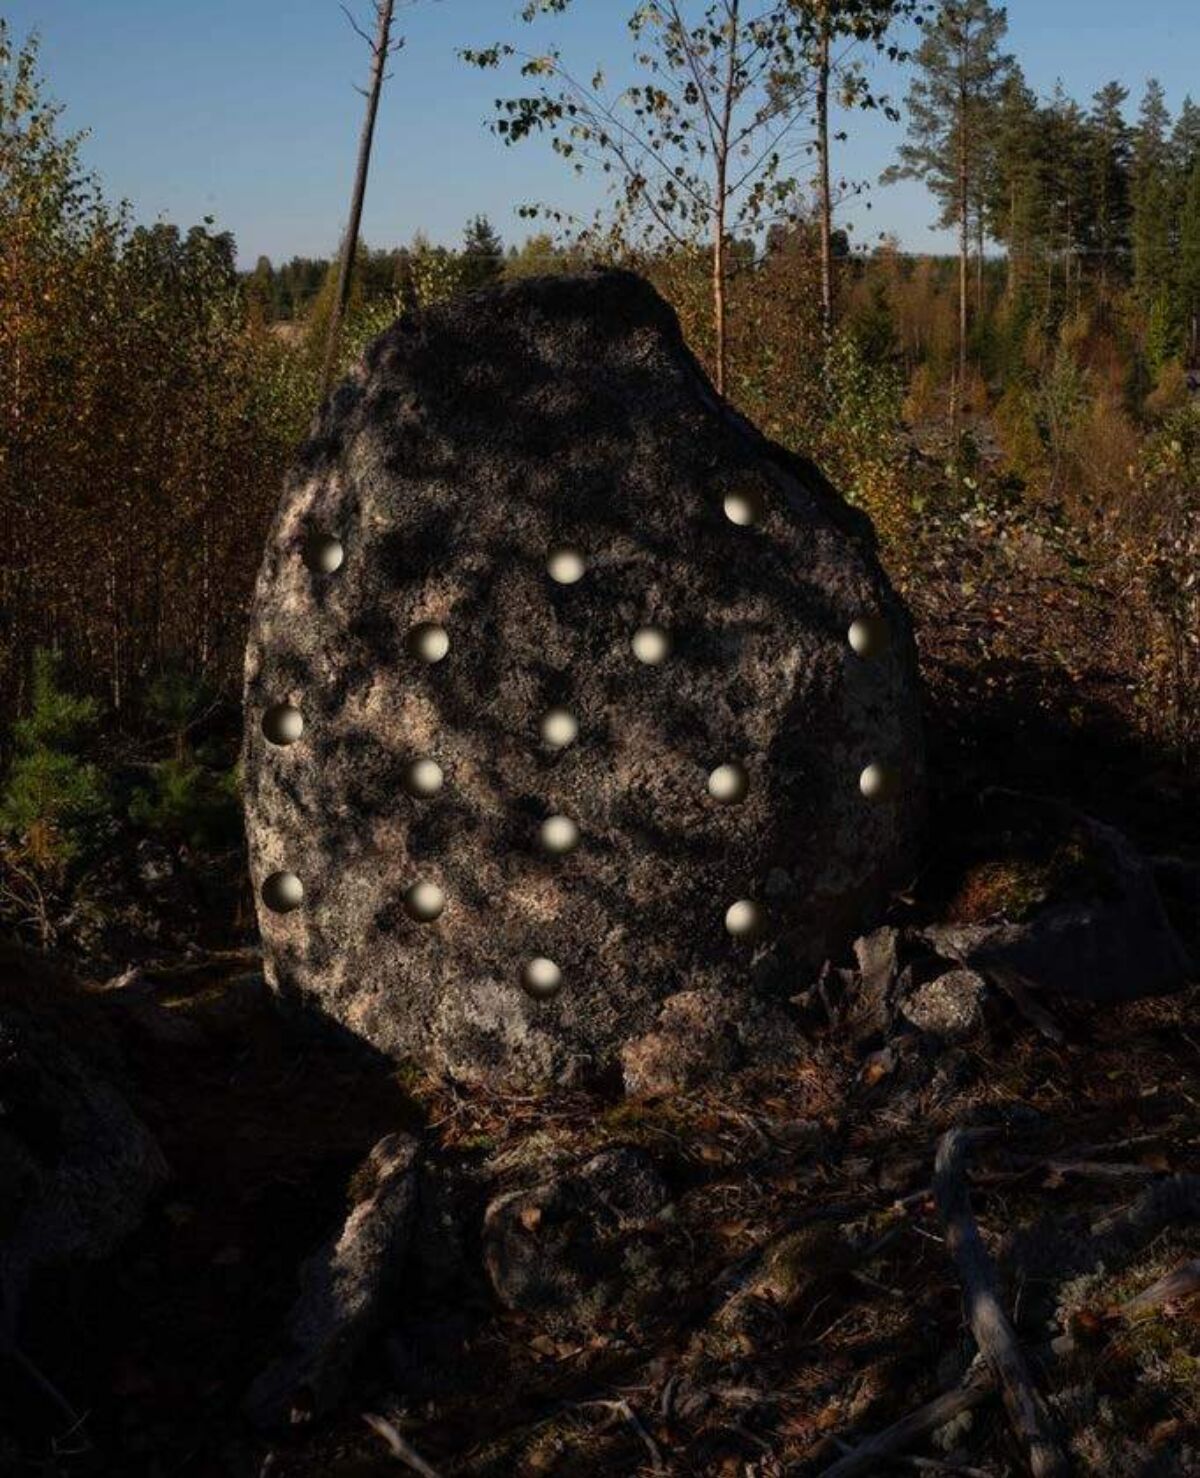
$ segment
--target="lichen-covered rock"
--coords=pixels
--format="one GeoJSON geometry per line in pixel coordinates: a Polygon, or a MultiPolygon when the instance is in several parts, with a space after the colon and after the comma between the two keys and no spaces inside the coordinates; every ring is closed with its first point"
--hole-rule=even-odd
{"type": "Polygon", "coordinates": [[[531,1313],[549,1313],[586,1321],[619,1304],[643,1306],[662,1291],[662,1239],[657,1225],[669,1203],[669,1193],[649,1156],[632,1148],[606,1149],[578,1167],[558,1173],[553,1180],[498,1196],[487,1208],[483,1238],[485,1264],[495,1292],[506,1307],[531,1313]]]}
{"type": "Polygon", "coordinates": [[[644,282],[624,272],[525,280],[400,319],[331,400],[287,484],[258,579],[247,658],[245,776],[251,858],[270,981],[285,997],[309,1001],[382,1049],[472,1077],[559,1078],[614,1063],[624,1042],[651,1029],[664,999],[683,990],[716,989],[741,1001],[799,990],[808,970],[866,926],[911,866],[922,808],[923,768],[914,648],[907,616],[878,565],[869,521],[845,505],[811,464],[770,443],[720,401],[684,345],[673,313],[644,282]]]}
{"type": "Polygon", "coordinates": [[[946,972],[917,987],[901,1004],[901,1014],[918,1029],[951,1040],[968,1038],[982,1026],[987,987],[985,981],[973,970],[959,969],[946,972]]]}

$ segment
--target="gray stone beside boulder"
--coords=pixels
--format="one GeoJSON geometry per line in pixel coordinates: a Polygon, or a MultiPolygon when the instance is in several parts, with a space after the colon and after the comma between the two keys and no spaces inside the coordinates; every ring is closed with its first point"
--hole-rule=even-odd
{"type": "Polygon", "coordinates": [[[664,1000],[685,991],[715,991],[737,1004],[794,993],[812,969],[872,922],[913,867],[925,790],[915,654],[909,619],[878,564],[870,522],[842,501],[813,465],[765,439],[718,398],[683,342],[674,314],[644,281],[611,272],[520,281],[400,319],[332,398],[287,483],[258,578],[247,657],[245,766],[249,845],[270,983],[286,1000],[307,1003],[382,1049],[471,1078],[563,1079],[616,1063],[622,1044],[653,1029],[664,1000]]]}
{"type": "Polygon", "coordinates": [[[166,1180],[168,1170],[158,1144],[119,1088],[122,1064],[119,1046],[99,1007],[67,974],[45,960],[0,944],[0,1334],[13,1335],[20,1300],[30,1276],[37,1268],[106,1256],[140,1223],[150,1199],[166,1180]]]}
{"type": "Polygon", "coordinates": [[[938,923],[921,931],[921,939],[941,956],[987,974],[1011,973],[1020,981],[1059,996],[1108,1003],[1167,993],[1183,988],[1196,969],[1165,913],[1151,864],[1115,829],[1055,803],[1045,803],[1046,812],[1069,818],[1087,843],[1088,877],[1078,896],[1048,903],[1025,920],[998,918],[966,923],[938,923]]]}

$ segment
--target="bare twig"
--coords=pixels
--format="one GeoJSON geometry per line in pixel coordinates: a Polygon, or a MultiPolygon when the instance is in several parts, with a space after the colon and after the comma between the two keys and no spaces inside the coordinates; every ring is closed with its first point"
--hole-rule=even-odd
{"type": "Polygon", "coordinates": [[[440,1478],[440,1474],[402,1437],[394,1424],[385,1418],[372,1413],[363,1413],[362,1418],[367,1425],[386,1441],[394,1457],[425,1478],[440,1478]]]}
{"type": "Polygon", "coordinates": [[[933,1187],[938,1208],[946,1230],[946,1243],[962,1281],[966,1316],[978,1346],[996,1378],[1012,1428],[1028,1458],[1034,1478],[1058,1478],[1069,1470],[1066,1460],[1051,1431],[1049,1419],[1033,1381],[1014,1330],[996,1292],[994,1268],[970,1209],[966,1177],[966,1158],[972,1139],[971,1132],[954,1128],[943,1137],[936,1156],[933,1187]]]}
{"type": "Polygon", "coordinates": [[[621,1397],[614,1399],[606,1399],[598,1398],[582,1402],[574,1403],[577,1407],[599,1407],[618,1413],[631,1427],[646,1447],[655,1473],[665,1473],[666,1470],[659,1447],[627,1399],[621,1397]]]}

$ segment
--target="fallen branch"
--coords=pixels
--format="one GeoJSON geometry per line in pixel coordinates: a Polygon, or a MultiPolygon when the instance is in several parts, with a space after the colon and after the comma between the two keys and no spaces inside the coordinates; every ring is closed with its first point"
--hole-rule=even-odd
{"type": "Polygon", "coordinates": [[[938,1209],[946,1230],[946,1243],[963,1285],[965,1314],[978,1346],[997,1381],[1012,1428],[1028,1459],[1034,1478],[1059,1478],[1068,1471],[1066,1459],[1052,1434],[1048,1414],[1036,1390],[1014,1330],[996,1292],[994,1268],[970,1209],[966,1177],[966,1158],[971,1139],[970,1132],[954,1128],[943,1137],[936,1155],[933,1186],[938,1209]]]}
{"type": "Polygon", "coordinates": [[[937,1396],[880,1433],[863,1441],[822,1473],[822,1478],[857,1478],[877,1472],[879,1464],[896,1456],[925,1436],[945,1425],[963,1412],[974,1409],[988,1399],[995,1389],[994,1377],[987,1365],[979,1363],[961,1384],[937,1396]]]}
{"type": "MultiPolygon", "coordinates": [[[[937,1396],[880,1433],[866,1439],[827,1469],[820,1478],[857,1478],[874,1473],[879,1463],[895,1458],[920,1439],[944,1425],[958,1415],[985,1402],[996,1391],[996,1381],[990,1367],[979,1362],[961,1384],[937,1396]]],[[[1116,1317],[1124,1321],[1143,1317],[1163,1305],[1200,1292],[1200,1258],[1172,1271],[1120,1307],[1116,1317]]],[[[1073,1336],[1064,1333],[1039,1353],[1047,1360],[1061,1360],[1076,1353],[1077,1344],[1073,1336]]]]}

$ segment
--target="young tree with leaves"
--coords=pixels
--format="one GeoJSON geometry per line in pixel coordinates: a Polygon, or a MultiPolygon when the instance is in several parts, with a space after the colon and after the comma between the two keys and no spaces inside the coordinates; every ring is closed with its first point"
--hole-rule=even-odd
{"type": "MultiPolygon", "coordinates": [[[[468,62],[490,69],[512,59],[534,86],[527,95],[499,100],[493,129],[509,145],[537,135],[550,135],[553,148],[580,173],[590,166],[614,181],[615,207],[607,222],[601,213],[577,232],[580,243],[623,250],[634,244],[691,250],[706,242],[711,255],[711,293],[716,385],[723,394],[727,377],[727,285],[732,237],[768,224],[795,196],[797,179],[791,172],[804,68],[803,36],[791,0],[711,0],[695,19],[687,20],[681,0],[646,0],[628,17],[639,81],[614,95],[600,69],[585,80],[570,69],[557,49],[529,55],[506,43],[461,53],[468,62]],[[771,86],[782,77],[790,80],[785,88],[771,86]]],[[[530,0],[521,14],[525,23],[567,8],[571,0],[530,0]]],[[[559,224],[573,224],[561,212],[534,205],[521,208],[525,217],[544,215],[559,224]]]]}

